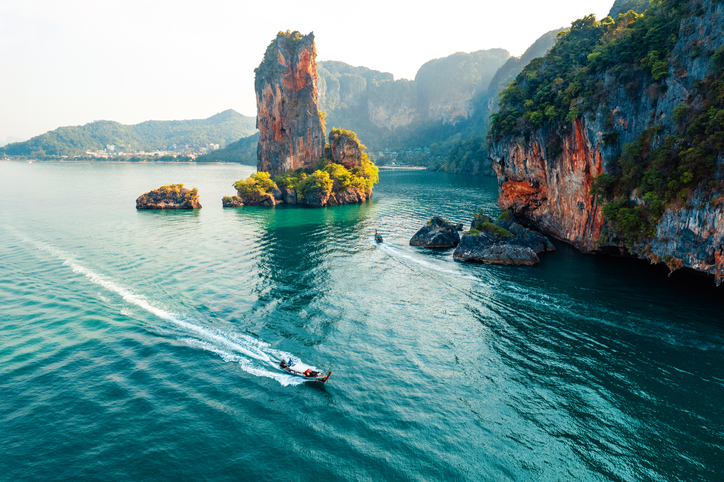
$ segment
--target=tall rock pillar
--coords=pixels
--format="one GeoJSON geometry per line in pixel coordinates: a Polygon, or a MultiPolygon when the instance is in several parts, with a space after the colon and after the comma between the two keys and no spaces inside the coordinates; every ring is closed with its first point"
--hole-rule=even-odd
{"type": "Polygon", "coordinates": [[[273,175],[300,168],[315,166],[324,153],[325,135],[318,109],[317,72],[315,57],[314,33],[303,36],[298,32],[280,32],[267,49],[262,62],[255,72],[255,86],[257,106],[257,127],[259,131],[258,156],[257,171],[269,172],[273,175]]]}

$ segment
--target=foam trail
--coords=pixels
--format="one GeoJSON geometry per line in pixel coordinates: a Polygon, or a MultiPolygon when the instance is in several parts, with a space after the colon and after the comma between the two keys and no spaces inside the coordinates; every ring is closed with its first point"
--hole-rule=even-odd
{"type": "Polygon", "coordinates": [[[316,367],[307,365],[289,353],[272,349],[269,344],[246,335],[207,328],[187,320],[183,317],[160,308],[148,302],[145,297],[138,295],[78,263],[73,255],[45,244],[19,236],[26,242],[59,259],[76,273],[84,276],[92,282],[122,297],[124,301],[139,307],[156,316],[171,323],[188,335],[194,335],[198,338],[181,338],[187,344],[216,354],[226,361],[236,362],[245,372],[258,376],[262,376],[274,379],[284,386],[304,383],[303,379],[276,371],[278,361],[291,359],[296,369],[301,371],[307,368],[317,370],[316,367]],[[273,368],[273,372],[264,368],[273,368]]]}
{"type": "Polygon", "coordinates": [[[442,268],[433,263],[420,259],[417,257],[409,255],[398,249],[383,243],[379,244],[375,243],[381,251],[391,256],[405,259],[411,261],[428,269],[447,274],[449,274],[466,279],[477,280],[478,278],[470,275],[462,274],[458,271],[442,268]]]}

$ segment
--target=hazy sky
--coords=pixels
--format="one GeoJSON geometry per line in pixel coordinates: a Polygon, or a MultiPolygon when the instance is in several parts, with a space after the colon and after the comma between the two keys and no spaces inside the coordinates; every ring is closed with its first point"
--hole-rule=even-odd
{"type": "Polygon", "coordinates": [[[614,0],[399,1],[387,0],[316,2],[297,0],[258,1],[60,0],[0,0],[0,143],[9,136],[28,138],[65,125],[77,125],[103,119],[130,124],[151,120],[204,118],[230,108],[252,117],[256,112],[253,88],[253,69],[260,63],[264,50],[280,29],[315,33],[319,60],[337,60],[393,73],[396,78],[412,78],[424,62],[457,52],[504,47],[513,55],[521,55],[540,35],[592,12],[600,18],[607,14],[614,0]]]}

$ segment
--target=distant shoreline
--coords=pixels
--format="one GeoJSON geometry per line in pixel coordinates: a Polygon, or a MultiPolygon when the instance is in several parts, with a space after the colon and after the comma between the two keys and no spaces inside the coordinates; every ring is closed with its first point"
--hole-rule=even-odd
{"type": "MultiPolygon", "coordinates": [[[[161,161],[148,160],[138,161],[116,160],[75,159],[29,159],[8,158],[4,159],[0,159],[0,161],[9,161],[33,163],[36,162],[78,163],[78,162],[97,163],[114,163],[137,164],[235,164],[252,167],[254,166],[238,162],[228,161],[161,161]]],[[[407,170],[409,171],[428,170],[428,167],[416,166],[376,166],[382,170],[407,170]]]]}
{"type": "Polygon", "coordinates": [[[257,167],[238,162],[224,161],[203,161],[199,162],[195,161],[159,161],[149,160],[139,161],[117,160],[105,160],[83,159],[28,159],[8,158],[6,159],[0,159],[0,162],[4,161],[8,161],[32,163],[36,162],[41,163],[53,162],[58,163],[109,163],[140,164],[234,164],[252,167],[257,167]]]}

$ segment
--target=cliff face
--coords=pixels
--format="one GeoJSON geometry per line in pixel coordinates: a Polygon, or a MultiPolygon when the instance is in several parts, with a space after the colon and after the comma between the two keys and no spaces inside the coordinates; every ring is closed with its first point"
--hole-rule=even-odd
{"type": "MultiPolygon", "coordinates": [[[[643,212],[654,228],[638,239],[625,240],[615,231],[613,221],[604,216],[600,198],[591,194],[594,178],[603,173],[620,179],[622,174],[632,176],[645,187],[649,177],[678,175],[671,161],[663,157],[655,161],[663,166],[657,170],[652,163],[640,168],[623,161],[635,158],[630,153],[641,147],[637,159],[645,157],[683,134],[692,135],[687,129],[685,113],[701,111],[707,96],[698,90],[712,79],[713,56],[724,44],[724,5],[715,0],[691,0],[685,7],[689,13],[678,24],[678,36],[668,59],[668,70],[660,73],[658,82],[640,72],[623,78],[610,70],[599,72],[596,80],[605,100],[594,109],[565,122],[545,122],[533,129],[513,134],[494,132],[490,145],[490,155],[499,180],[499,202],[502,209],[510,209],[546,233],[572,244],[584,252],[596,251],[610,246],[649,259],[653,263],[666,262],[672,270],[687,267],[715,275],[718,284],[724,277],[724,153],[719,151],[713,173],[688,190],[680,190],[674,200],[667,202],[659,218],[649,196],[644,196],[638,187],[621,199],[621,187],[602,202],[624,202],[633,207],[628,212],[643,212]]],[[[670,151],[686,150],[687,145],[677,144],[670,151]]],[[[682,163],[679,172],[693,169],[682,163]]]]}
{"type": "Polygon", "coordinates": [[[458,53],[439,59],[432,60],[424,64],[419,70],[415,78],[418,94],[419,110],[429,119],[435,121],[440,120],[444,123],[453,124],[470,116],[474,109],[474,100],[475,96],[485,92],[498,69],[510,58],[509,52],[502,49],[492,49],[468,53],[458,53]]]}
{"type": "Polygon", "coordinates": [[[355,67],[336,61],[319,62],[319,75],[320,109],[327,113],[326,123],[329,128],[343,125],[357,132],[374,149],[399,146],[409,147],[410,143],[419,142],[420,132],[441,124],[453,125],[469,118],[475,110],[475,102],[478,97],[486,95],[491,79],[509,57],[509,53],[501,48],[467,53],[458,53],[442,58],[429,61],[420,68],[414,80],[401,79],[395,80],[392,74],[375,71],[364,67],[355,67]]]}
{"type": "Polygon", "coordinates": [[[333,139],[332,140],[330,147],[333,162],[342,165],[347,169],[351,170],[360,165],[360,160],[362,155],[359,143],[351,137],[341,135],[333,139]]]}
{"type": "Polygon", "coordinates": [[[305,168],[315,165],[323,155],[325,138],[318,109],[317,72],[316,67],[314,37],[312,33],[303,37],[296,32],[291,34],[280,33],[268,48],[263,61],[256,71],[255,85],[257,105],[257,127],[259,131],[259,140],[257,152],[257,167],[259,171],[279,174],[291,169],[305,168]]]}
{"type": "Polygon", "coordinates": [[[510,139],[492,144],[490,153],[499,182],[499,203],[502,210],[509,210],[526,218],[544,232],[569,242],[583,251],[594,250],[604,221],[596,199],[590,193],[592,179],[603,172],[603,155],[598,146],[598,136],[582,119],[575,122],[572,131],[557,141],[562,147],[562,151],[552,163],[546,148],[551,133],[543,130],[534,133],[528,141],[524,139],[510,139]]]}

